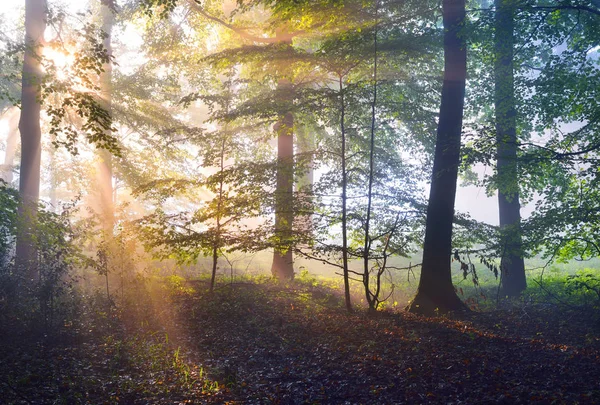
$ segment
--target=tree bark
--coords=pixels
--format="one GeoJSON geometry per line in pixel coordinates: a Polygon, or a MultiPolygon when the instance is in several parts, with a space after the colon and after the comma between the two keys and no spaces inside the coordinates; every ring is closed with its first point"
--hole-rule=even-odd
{"type": "Polygon", "coordinates": [[[25,0],[25,38],[26,48],[24,56],[22,80],[21,112],[19,126],[21,137],[21,161],[19,187],[21,199],[19,210],[20,226],[17,234],[16,253],[16,264],[23,272],[24,277],[29,281],[38,279],[38,273],[36,264],[35,233],[35,227],[39,197],[41,156],[40,97],[40,85],[43,77],[42,68],[38,56],[43,46],[43,37],[46,25],[46,0],[25,0]]]}
{"type": "Polygon", "coordinates": [[[465,0],[443,0],[444,43],[444,57],[445,63],[441,102],[433,169],[427,214],[422,267],[418,289],[415,298],[409,306],[411,312],[430,314],[466,308],[456,294],[451,277],[452,230],[460,151],[461,134],[466,76],[466,47],[459,33],[465,18],[465,0]]]}
{"type": "MultiPolygon", "coordinates": [[[[113,183],[112,185],[113,176],[112,155],[109,151],[102,149],[98,154],[97,174],[100,211],[104,230],[107,237],[112,236],[114,223],[114,216],[113,183]]],[[[101,26],[105,36],[103,40],[103,45],[109,55],[112,55],[112,30],[115,18],[115,6],[113,0],[101,0],[100,5],[101,26]]],[[[100,83],[100,106],[110,114],[112,107],[112,63],[109,62],[103,65],[104,70],[100,75],[99,79],[100,83]]],[[[111,135],[109,128],[107,135],[111,135]]]]}
{"type": "MultiPolygon", "coordinates": [[[[367,194],[367,203],[366,216],[364,225],[363,262],[363,282],[365,297],[371,313],[376,311],[378,303],[378,297],[372,293],[370,286],[370,260],[372,243],[370,232],[374,176],[376,171],[374,169],[375,157],[376,108],[377,104],[377,82],[378,78],[377,74],[378,60],[377,46],[378,24],[377,16],[378,12],[378,2],[375,0],[375,13],[376,19],[374,33],[374,53],[373,76],[374,85],[373,86],[373,100],[371,104],[371,122],[369,142],[369,164],[367,194]]],[[[377,282],[381,281],[378,278],[377,282]]]]}
{"type": "Polygon", "coordinates": [[[297,138],[296,141],[298,151],[306,166],[305,171],[300,178],[296,180],[296,186],[301,195],[302,205],[301,203],[303,213],[294,219],[295,224],[298,232],[302,232],[304,236],[307,240],[313,239],[313,224],[312,205],[313,201],[311,195],[314,182],[314,159],[315,147],[314,134],[306,130],[306,128],[297,124],[296,133],[297,138]],[[302,190],[309,190],[303,193],[302,190]]]}
{"type": "MultiPolygon", "coordinates": [[[[294,278],[293,260],[291,243],[292,239],[294,212],[293,204],[294,168],[294,117],[291,111],[293,98],[293,85],[288,79],[282,78],[278,84],[279,101],[284,112],[281,116],[279,121],[274,127],[277,134],[277,166],[275,200],[275,236],[277,240],[277,245],[274,250],[271,272],[276,279],[283,281],[288,281],[294,278]]],[[[281,28],[276,31],[276,38],[279,43],[291,46],[291,40],[285,28],[281,28]]]]}
{"type": "Polygon", "coordinates": [[[496,120],[498,197],[499,211],[499,221],[503,253],[501,259],[501,289],[504,295],[511,296],[518,296],[526,287],[526,281],[522,248],[521,224],[518,177],[517,146],[516,115],[514,80],[514,63],[513,59],[514,39],[514,22],[515,0],[495,0],[496,13],[495,22],[495,63],[494,67],[495,85],[494,97],[496,120]]]}
{"type": "Polygon", "coordinates": [[[354,312],[351,301],[350,286],[348,247],[347,204],[347,192],[348,186],[347,163],[347,139],[345,121],[345,116],[346,112],[344,95],[343,76],[339,75],[340,110],[340,122],[341,144],[341,157],[342,193],[341,198],[342,208],[342,216],[341,220],[342,232],[342,262],[343,270],[344,290],[345,304],[347,312],[354,312]]]}
{"type": "Polygon", "coordinates": [[[275,197],[275,235],[278,240],[278,246],[274,250],[273,261],[271,270],[273,275],[276,279],[284,281],[293,279],[294,275],[292,251],[290,243],[294,217],[293,206],[293,130],[294,120],[291,112],[287,112],[275,126],[275,130],[277,134],[277,149],[278,153],[276,186],[275,197]]]}
{"type": "MultiPolygon", "coordinates": [[[[209,290],[212,293],[214,289],[218,264],[219,254],[219,250],[222,246],[222,216],[225,188],[225,184],[223,175],[225,168],[225,161],[226,145],[227,139],[224,137],[221,143],[220,157],[219,162],[219,186],[217,206],[216,224],[212,255],[213,262],[212,266],[211,279],[209,290]]],[[[226,109],[229,110],[229,102],[226,109]]],[[[227,127],[224,128],[227,132],[227,127]]]]}

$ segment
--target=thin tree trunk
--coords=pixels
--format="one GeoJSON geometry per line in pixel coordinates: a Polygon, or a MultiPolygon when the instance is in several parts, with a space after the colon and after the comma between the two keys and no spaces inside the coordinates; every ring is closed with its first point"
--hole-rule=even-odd
{"type": "MultiPolygon", "coordinates": [[[[372,294],[370,287],[370,273],[369,262],[372,242],[370,237],[370,233],[372,202],[372,195],[374,176],[374,162],[375,140],[376,116],[377,94],[377,39],[377,21],[376,19],[374,34],[374,57],[373,78],[374,82],[373,91],[373,98],[371,106],[371,121],[369,145],[369,163],[367,197],[367,204],[364,241],[363,250],[363,281],[366,299],[369,307],[369,312],[374,312],[377,308],[377,297],[372,294]]],[[[375,2],[375,15],[377,20],[378,5],[377,0],[375,2]]]]}
{"type": "Polygon", "coordinates": [[[445,64],[442,94],[433,169],[427,215],[422,267],[418,290],[414,300],[408,308],[413,312],[432,314],[437,310],[441,312],[466,308],[455,292],[452,282],[451,269],[452,231],[459,159],[466,75],[466,47],[459,33],[465,18],[465,0],[443,0],[444,41],[444,54],[445,64]]]}
{"type": "Polygon", "coordinates": [[[212,293],[214,290],[218,261],[218,248],[216,244],[217,243],[213,244],[212,255],[212,266],[211,279],[209,288],[209,292],[212,293]]]}
{"type": "Polygon", "coordinates": [[[516,111],[514,90],[514,63],[513,59],[514,39],[514,0],[496,0],[495,37],[495,51],[496,55],[494,68],[495,80],[495,88],[494,97],[496,117],[497,161],[499,220],[504,254],[501,259],[502,283],[502,293],[509,296],[518,296],[526,287],[526,281],[522,247],[517,154],[516,111]]]}
{"type": "Polygon", "coordinates": [[[39,57],[44,40],[43,35],[45,30],[46,6],[46,0],[25,0],[25,37],[26,47],[23,66],[22,83],[21,112],[19,126],[21,137],[21,161],[19,187],[21,202],[19,206],[19,217],[21,222],[17,236],[16,251],[16,264],[23,270],[23,274],[27,280],[37,280],[39,275],[36,267],[35,227],[39,197],[41,156],[40,97],[40,86],[43,75],[39,57]]]}
{"type": "Polygon", "coordinates": [[[351,300],[349,280],[348,242],[347,231],[347,185],[348,187],[347,170],[346,141],[345,120],[345,104],[344,95],[343,78],[340,74],[339,79],[340,103],[340,120],[341,142],[341,158],[342,180],[342,224],[342,259],[344,286],[345,304],[348,312],[353,312],[351,300]]]}
{"type": "MultiPolygon", "coordinates": [[[[219,174],[220,172],[218,199],[217,204],[216,227],[216,233],[213,245],[213,261],[211,279],[210,288],[210,292],[214,291],[218,261],[218,252],[221,247],[222,243],[221,235],[222,227],[221,223],[222,215],[224,188],[225,185],[223,175],[225,167],[225,151],[227,139],[223,138],[221,145],[220,160],[219,174]]],[[[227,104],[227,112],[229,108],[227,104]]],[[[227,134],[227,128],[225,128],[226,132],[227,134]]]]}

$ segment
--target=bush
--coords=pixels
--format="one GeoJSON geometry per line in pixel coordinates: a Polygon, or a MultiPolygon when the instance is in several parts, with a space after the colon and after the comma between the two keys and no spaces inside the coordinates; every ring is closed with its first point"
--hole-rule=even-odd
{"type": "Polygon", "coordinates": [[[565,284],[568,294],[578,297],[588,305],[590,300],[594,300],[596,305],[600,305],[600,272],[596,270],[586,269],[577,272],[575,275],[571,275],[567,277],[565,284]]]}
{"type": "Polygon", "coordinates": [[[57,326],[61,325],[74,316],[77,307],[72,301],[76,298],[73,293],[72,270],[79,252],[74,242],[76,238],[69,218],[72,213],[69,207],[60,214],[53,213],[40,206],[36,218],[34,237],[38,278],[33,282],[24,281],[22,269],[16,268],[14,255],[18,223],[17,217],[18,199],[18,192],[1,181],[0,187],[0,328],[5,330],[25,327],[47,334],[57,326]]]}

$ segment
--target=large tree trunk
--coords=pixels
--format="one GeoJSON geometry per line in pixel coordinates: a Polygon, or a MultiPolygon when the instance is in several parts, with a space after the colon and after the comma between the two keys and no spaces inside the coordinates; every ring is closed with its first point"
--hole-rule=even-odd
{"type": "Polygon", "coordinates": [[[40,98],[40,85],[42,78],[42,69],[39,59],[39,55],[44,40],[43,35],[45,30],[46,0],[25,0],[25,34],[26,48],[24,57],[22,81],[21,112],[19,127],[21,138],[21,161],[19,187],[21,202],[19,208],[20,227],[17,235],[16,254],[16,263],[24,272],[23,274],[27,280],[36,280],[38,276],[36,261],[36,252],[34,240],[35,226],[39,196],[41,155],[40,98]]]}
{"type": "Polygon", "coordinates": [[[495,0],[496,11],[495,26],[495,63],[494,67],[495,81],[494,99],[496,116],[497,160],[499,223],[502,236],[503,253],[501,259],[502,288],[503,294],[510,296],[518,296],[526,287],[526,281],[522,248],[517,153],[516,114],[514,88],[514,64],[513,59],[514,37],[514,0],[495,0]]]}
{"type": "Polygon", "coordinates": [[[433,314],[436,310],[442,312],[466,308],[456,294],[451,277],[451,242],[458,169],[460,158],[460,146],[466,75],[466,47],[459,33],[465,18],[465,0],[443,0],[444,50],[445,66],[439,119],[433,169],[427,215],[422,267],[418,290],[415,298],[408,308],[412,312],[433,314]]]}
{"type": "Polygon", "coordinates": [[[6,113],[6,117],[8,124],[8,131],[6,141],[5,155],[0,176],[6,183],[11,184],[14,179],[14,162],[16,154],[17,145],[19,114],[19,110],[17,107],[13,107],[6,113]]]}
{"type": "MultiPolygon", "coordinates": [[[[106,237],[112,236],[114,221],[113,187],[112,182],[113,178],[112,159],[112,154],[106,150],[100,150],[99,155],[97,169],[97,180],[100,208],[100,212],[106,237]]],[[[103,45],[109,55],[112,55],[112,30],[114,23],[115,17],[114,13],[115,7],[113,0],[101,0],[100,12],[102,29],[105,34],[103,41],[103,45]]],[[[112,102],[112,63],[109,62],[103,65],[104,72],[100,73],[100,106],[110,114],[112,102]]],[[[111,135],[109,130],[107,135],[111,135]]]]}
{"type": "Polygon", "coordinates": [[[274,249],[273,261],[271,270],[274,277],[279,280],[292,280],[294,276],[292,251],[290,243],[292,234],[294,214],[292,205],[293,203],[293,128],[294,122],[292,113],[288,111],[275,126],[277,134],[277,148],[278,154],[276,188],[275,195],[275,235],[278,240],[279,247],[274,249]]]}
{"type": "MultiPolygon", "coordinates": [[[[274,250],[273,260],[271,271],[275,278],[282,281],[292,280],[294,278],[293,261],[291,241],[292,237],[294,216],[293,201],[294,171],[294,117],[291,111],[293,99],[293,84],[283,77],[278,84],[279,101],[286,112],[282,114],[279,121],[274,128],[277,134],[277,166],[275,198],[275,235],[278,246],[274,250]]],[[[279,28],[276,33],[276,37],[280,39],[280,43],[291,47],[291,40],[287,34],[285,28],[279,28]]]]}

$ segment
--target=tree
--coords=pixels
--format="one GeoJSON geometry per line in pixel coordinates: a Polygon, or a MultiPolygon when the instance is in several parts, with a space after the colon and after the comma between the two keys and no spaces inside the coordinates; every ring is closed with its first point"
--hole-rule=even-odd
{"type": "MultiPolygon", "coordinates": [[[[99,151],[98,174],[97,182],[98,186],[101,217],[103,222],[104,231],[107,237],[111,234],[114,223],[114,214],[113,191],[112,180],[113,182],[112,153],[108,150],[103,149],[99,151]]],[[[116,9],[116,5],[114,0],[100,0],[100,8],[101,28],[104,37],[102,43],[104,48],[109,56],[112,57],[112,29],[114,24],[116,9]]],[[[108,60],[102,65],[103,70],[99,76],[99,87],[100,105],[110,116],[110,120],[112,124],[111,104],[112,104],[112,60],[108,60]]],[[[112,125],[105,129],[107,137],[112,137],[112,125]]]]}
{"type": "Polygon", "coordinates": [[[536,204],[536,209],[523,225],[526,245],[535,253],[541,253],[549,261],[587,260],[600,254],[600,242],[597,237],[600,221],[598,217],[598,168],[600,145],[600,119],[598,103],[600,84],[600,69],[598,65],[600,37],[598,29],[600,18],[600,4],[596,1],[574,3],[564,2],[524,6],[523,10],[539,20],[536,37],[539,56],[528,63],[528,67],[536,73],[529,76],[526,84],[534,90],[526,105],[526,114],[536,117],[535,131],[545,134],[543,139],[535,138],[522,143],[522,164],[527,183],[535,185],[541,197],[536,204]]]}
{"type": "Polygon", "coordinates": [[[0,270],[4,270],[7,264],[10,263],[11,255],[11,251],[17,227],[16,213],[19,201],[18,194],[14,188],[10,187],[7,183],[0,179],[0,270]]]}
{"type": "MultiPolygon", "coordinates": [[[[291,69],[283,63],[278,64],[277,60],[266,63],[276,62],[271,66],[276,70],[273,74],[277,77],[276,102],[277,121],[274,127],[277,140],[277,167],[274,209],[273,249],[273,257],[271,272],[276,279],[286,281],[294,278],[292,240],[294,217],[293,203],[294,199],[294,115],[292,107],[294,98],[294,84],[291,79],[291,69]]],[[[206,6],[196,1],[189,1],[192,10],[212,22],[233,32],[246,43],[259,44],[256,48],[265,47],[270,47],[281,52],[285,55],[292,46],[292,40],[298,36],[298,32],[290,32],[283,23],[275,27],[274,34],[270,36],[256,35],[244,28],[240,28],[209,12],[206,6]]],[[[238,46],[238,50],[243,54],[244,46],[238,46]]],[[[170,8],[168,2],[165,7],[170,8]]]]}
{"type": "Polygon", "coordinates": [[[46,2],[42,0],[26,0],[25,7],[25,34],[26,48],[24,58],[22,78],[21,113],[19,124],[19,128],[21,136],[21,158],[19,188],[21,200],[19,207],[19,216],[21,223],[17,238],[16,253],[17,265],[23,268],[26,279],[31,280],[36,279],[36,273],[34,239],[35,220],[39,196],[41,157],[41,135],[40,118],[41,106],[40,102],[41,94],[40,88],[42,83],[43,75],[40,61],[46,23],[46,2]]]}
{"type": "Polygon", "coordinates": [[[348,193],[347,140],[346,127],[346,108],[344,96],[345,91],[344,86],[344,73],[339,73],[338,81],[339,85],[340,110],[340,135],[341,139],[340,152],[341,176],[341,209],[342,255],[342,267],[344,286],[344,293],[346,309],[348,312],[352,312],[352,307],[350,289],[350,280],[348,246],[348,208],[347,210],[348,193]]]}
{"type": "Polygon", "coordinates": [[[503,294],[510,296],[518,296],[526,287],[525,270],[522,247],[519,189],[519,175],[517,159],[518,143],[514,75],[514,18],[516,2],[512,0],[495,0],[496,9],[494,42],[495,46],[494,83],[495,90],[494,94],[497,153],[497,179],[498,191],[499,223],[501,235],[501,281],[503,294]]]}
{"type": "Polygon", "coordinates": [[[460,151],[463,110],[466,79],[466,44],[460,33],[465,20],[465,0],[444,0],[442,4],[444,31],[444,75],[436,143],[427,214],[422,267],[417,294],[408,309],[413,312],[431,314],[437,310],[444,312],[465,309],[464,305],[455,292],[451,277],[452,231],[460,151]]]}
{"type": "MultiPolygon", "coordinates": [[[[294,190],[294,122],[293,107],[294,91],[292,83],[286,77],[279,79],[277,92],[281,110],[280,117],[274,128],[277,135],[277,159],[275,201],[274,213],[275,217],[274,239],[276,240],[271,268],[271,272],[277,280],[288,281],[294,279],[293,257],[291,240],[294,218],[293,202],[294,190]]],[[[276,38],[281,37],[281,46],[286,47],[291,47],[293,41],[280,28],[276,33],[276,38]]]]}
{"type": "Polygon", "coordinates": [[[558,257],[562,241],[573,246],[573,237],[579,238],[583,235],[576,230],[579,226],[567,219],[578,216],[566,213],[567,203],[577,191],[567,189],[577,187],[577,171],[587,177],[585,166],[594,163],[597,145],[597,106],[589,101],[597,99],[596,81],[598,76],[597,64],[593,61],[599,41],[597,29],[598,14],[593,1],[569,2],[498,1],[495,8],[482,8],[472,21],[478,28],[469,33],[474,43],[479,42],[469,60],[478,75],[469,82],[477,88],[470,92],[471,119],[476,122],[484,121],[478,129],[479,135],[466,149],[466,165],[472,158],[489,166],[496,164],[495,174],[483,177],[488,193],[498,190],[500,225],[493,237],[484,239],[488,263],[493,264],[492,257],[501,259],[502,290],[505,295],[517,295],[527,286],[522,257],[545,251],[548,257],[558,257]],[[539,199],[535,212],[526,220],[522,221],[519,214],[519,203],[539,199]],[[474,145],[476,150],[472,156],[468,149],[474,145]]]}
{"type": "Polygon", "coordinates": [[[209,291],[214,291],[219,260],[229,252],[264,249],[271,232],[260,232],[261,217],[268,214],[264,207],[274,205],[270,193],[265,193],[265,187],[275,187],[277,166],[260,160],[267,146],[261,139],[252,138],[251,131],[245,132],[244,127],[230,116],[230,110],[239,101],[236,89],[241,83],[236,76],[236,69],[232,68],[227,76],[211,87],[183,98],[183,105],[193,112],[195,101],[202,101],[211,113],[211,117],[201,117],[204,121],[186,146],[197,148],[198,171],[194,172],[189,168],[169,178],[159,178],[137,188],[136,193],[144,193],[161,207],[138,221],[144,242],[157,258],[171,258],[182,264],[196,264],[200,256],[211,257],[211,266],[209,291]],[[178,203],[173,208],[164,203],[167,198],[172,199],[177,198],[178,203]],[[214,125],[215,130],[205,129],[214,125]],[[187,211],[182,206],[191,207],[187,211]]]}
{"type": "Polygon", "coordinates": [[[367,201],[366,214],[364,222],[363,263],[363,282],[367,302],[371,311],[376,310],[379,303],[380,279],[386,267],[379,267],[376,280],[377,286],[375,293],[371,293],[370,282],[370,266],[371,252],[373,241],[371,226],[371,220],[373,200],[373,186],[375,175],[375,141],[377,121],[377,114],[376,116],[378,89],[377,83],[378,77],[378,39],[379,7],[378,0],[375,0],[374,5],[375,10],[374,15],[375,19],[373,33],[373,99],[371,105],[371,121],[368,148],[367,193],[366,197],[367,201]]]}

